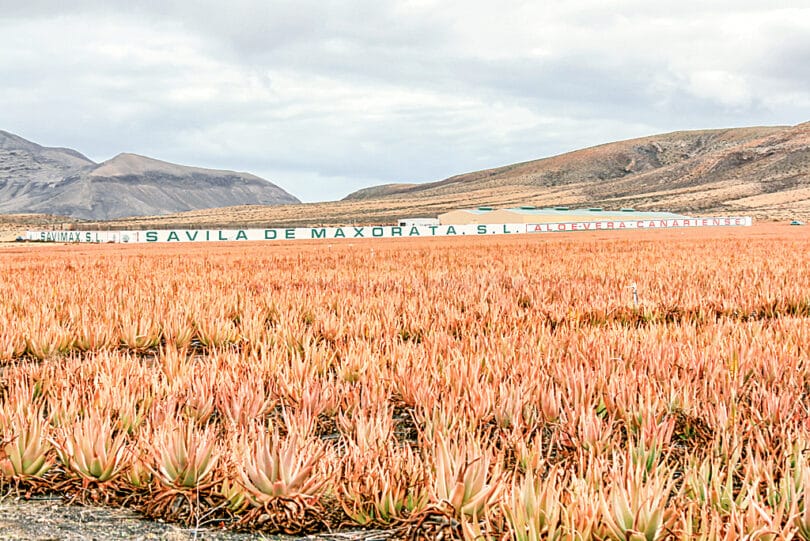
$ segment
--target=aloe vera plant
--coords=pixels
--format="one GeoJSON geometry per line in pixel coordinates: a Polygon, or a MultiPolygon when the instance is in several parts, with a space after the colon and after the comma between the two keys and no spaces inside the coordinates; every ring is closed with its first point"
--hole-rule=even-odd
{"type": "Polygon", "coordinates": [[[47,436],[47,423],[42,418],[40,412],[33,410],[18,409],[8,417],[4,419],[5,423],[4,432],[8,435],[3,450],[4,457],[0,457],[0,472],[11,478],[42,478],[54,464],[50,456],[52,447],[47,436]]]}
{"type": "Polygon", "coordinates": [[[276,429],[271,433],[253,433],[242,441],[242,463],[240,471],[241,481],[253,497],[259,502],[265,502],[275,498],[319,495],[324,486],[325,480],[315,475],[315,468],[324,453],[311,443],[294,436],[283,440],[276,429]]]}
{"type": "Polygon", "coordinates": [[[60,460],[71,472],[86,480],[104,483],[111,481],[119,474],[125,465],[126,443],[126,432],[120,430],[116,435],[112,425],[108,419],[101,419],[97,413],[86,417],[69,429],[64,429],[55,443],[56,450],[60,460]]]}

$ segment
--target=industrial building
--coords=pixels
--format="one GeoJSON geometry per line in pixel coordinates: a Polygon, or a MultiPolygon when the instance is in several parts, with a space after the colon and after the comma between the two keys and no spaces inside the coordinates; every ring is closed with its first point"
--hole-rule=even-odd
{"type": "Polygon", "coordinates": [[[497,209],[490,207],[482,207],[471,209],[462,209],[450,211],[439,215],[440,225],[494,224],[545,223],[576,222],[606,221],[687,219],[687,216],[668,212],[655,212],[637,211],[631,208],[624,208],[617,210],[608,210],[594,207],[590,208],[572,209],[565,207],[538,208],[531,206],[523,206],[514,208],[497,209]]]}
{"type": "Polygon", "coordinates": [[[398,220],[398,226],[402,227],[423,226],[437,226],[441,224],[438,218],[418,218],[406,218],[398,220]]]}

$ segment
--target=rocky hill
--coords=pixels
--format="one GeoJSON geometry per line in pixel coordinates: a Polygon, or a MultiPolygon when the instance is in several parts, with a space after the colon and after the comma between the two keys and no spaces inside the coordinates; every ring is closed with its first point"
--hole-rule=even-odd
{"type": "Polygon", "coordinates": [[[452,208],[482,204],[501,206],[520,204],[548,205],[559,204],[571,205],[630,206],[642,209],[656,209],[698,213],[736,212],[775,217],[792,213],[807,215],[810,211],[810,122],[791,127],[770,127],[678,132],[607,144],[544,159],[460,175],[436,182],[416,185],[389,185],[365,189],[349,195],[345,200],[392,205],[397,201],[418,201],[433,208],[444,206],[452,208]]]}
{"type": "Polygon", "coordinates": [[[121,228],[224,226],[290,226],[391,223],[399,218],[436,215],[448,210],[485,205],[503,207],[527,204],[538,206],[600,206],[606,208],[634,207],[640,210],[664,210],[699,215],[739,214],[768,220],[810,219],[810,123],[789,127],[765,127],[677,132],[606,144],[553,157],[455,176],[445,180],[423,184],[390,184],[362,189],[341,201],[279,206],[248,206],[202,210],[161,217],[146,217],[84,225],[121,228]]]}
{"type": "Polygon", "coordinates": [[[0,213],[35,213],[60,215],[83,219],[104,220],[143,215],[161,215],[193,210],[246,204],[273,205],[296,203],[300,201],[274,184],[251,174],[182,166],[132,154],[121,154],[99,165],[74,150],[43,147],[12,134],[0,130],[0,213]]]}
{"type": "MultiPolygon", "coordinates": [[[[162,216],[145,216],[102,223],[85,223],[81,227],[144,228],[150,227],[289,226],[392,223],[399,218],[436,215],[448,210],[486,205],[502,207],[528,204],[538,206],[600,206],[606,208],[634,207],[640,210],[666,210],[697,215],[732,214],[750,215],[760,219],[810,219],[810,123],[789,127],[763,127],[677,132],[611,143],[538,160],[455,176],[441,181],[423,184],[390,184],[362,189],[341,201],[318,203],[267,206],[261,204],[203,209],[162,216]]],[[[122,171],[101,169],[102,178],[118,179],[122,171]]],[[[126,162],[125,156],[111,162],[126,162]]]]}

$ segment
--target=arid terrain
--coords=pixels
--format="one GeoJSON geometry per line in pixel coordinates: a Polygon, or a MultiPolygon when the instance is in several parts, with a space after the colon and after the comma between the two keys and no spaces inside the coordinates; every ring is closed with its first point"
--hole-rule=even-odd
{"type": "Polygon", "coordinates": [[[0,242],[7,242],[14,241],[17,237],[24,236],[26,229],[57,229],[72,225],[77,222],[64,218],[66,217],[39,214],[0,214],[0,242]]]}
{"type": "Polygon", "coordinates": [[[244,226],[358,224],[389,223],[401,217],[432,216],[451,209],[483,205],[502,206],[529,204],[538,206],[561,205],[599,205],[607,208],[632,207],[642,210],[667,210],[697,215],[718,214],[744,214],[768,221],[810,217],[810,123],[792,127],[774,127],[678,132],[607,144],[550,158],[457,176],[435,183],[375,187],[355,192],[342,201],[280,206],[249,205],[195,211],[165,216],[127,219],[103,223],[87,223],[87,227],[135,228],[188,226],[193,227],[233,225],[244,226]]]}
{"type": "Polygon", "coordinates": [[[788,128],[756,128],[679,132],[608,144],[545,159],[463,175],[430,184],[381,187],[363,190],[349,196],[348,200],[376,200],[414,199],[422,201],[442,198],[457,205],[472,194],[478,202],[499,206],[517,205],[527,203],[539,206],[556,205],[598,204],[610,207],[628,206],[643,209],[670,210],[687,213],[745,212],[761,215],[810,211],[810,123],[788,128]]]}
{"type": "MultiPolygon", "coordinates": [[[[544,159],[461,175],[433,183],[380,186],[361,190],[340,201],[282,205],[243,205],[99,222],[49,218],[0,216],[0,238],[8,239],[22,233],[28,223],[61,223],[60,227],[107,229],[190,227],[254,226],[258,227],[392,223],[399,218],[423,216],[430,217],[449,210],[486,205],[499,207],[528,204],[538,206],[566,205],[571,206],[633,207],[639,210],[664,210],[694,215],[750,215],[760,220],[775,221],[810,218],[810,122],[792,127],[770,127],[678,132],[607,144],[544,159]]],[[[114,169],[113,164],[99,168],[101,172],[114,169]]]]}

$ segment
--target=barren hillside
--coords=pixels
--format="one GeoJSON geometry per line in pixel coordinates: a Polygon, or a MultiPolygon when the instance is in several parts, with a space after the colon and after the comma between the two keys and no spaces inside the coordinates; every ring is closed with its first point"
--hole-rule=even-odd
{"type": "Polygon", "coordinates": [[[13,134],[0,131],[0,213],[37,213],[61,215],[76,218],[102,220],[134,216],[168,214],[197,209],[246,204],[274,205],[300,202],[296,198],[270,182],[248,173],[188,167],[133,154],[121,154],[101,164],[96,164],[79,153],[68,149],[43,147],[13,134]]]}
{"type": "Polygon", "coordinates": [[[642,210],[668,210],[699,215],[714,214],[747,214],[762,219],[810,218],[810,122],[793,127],[765,127],[677,132],[606,144],[549,158],[460,175],[434,183],[385,185],[361,190],[341,201],[276,207],[250,206],[192,212],[159,218],[145,218],[115,222],[115,227],[161,227],[207,225],[298,225],[352,223],[386,223],[402,217],[433,216],[451,209],[483,205],[504,206],[526,204],[537,205],[602,206],[606,208],[632,207],[642,210]]]}
{"type": "Polygon", "coordinates": [[[460,175],[436,182],[424,184],[394,184],[367,188],[336,202],[273,206],[251,205],[201,210],[157,217],[143,217],[99,223],[86,223],[81,227],[145,228],[152,227],[286,226],[389,223],[401,217],[434,216],[449,209],[487,205],[495,206],[534,205],[602,206],[606,208],[632,207],[642,210],[667,210],[698,215],[719,214],[746,214],[763,220],[810,219],[810,122],[791,127],[766,127],[678,132],[606,144],[553,157],[460,175]]]}

